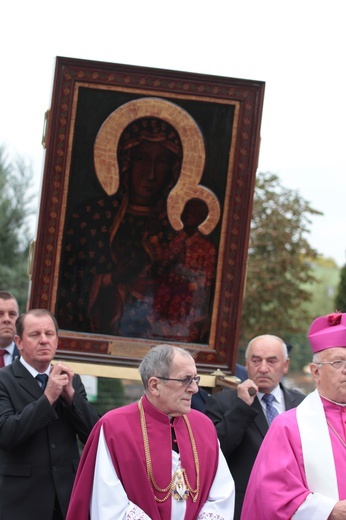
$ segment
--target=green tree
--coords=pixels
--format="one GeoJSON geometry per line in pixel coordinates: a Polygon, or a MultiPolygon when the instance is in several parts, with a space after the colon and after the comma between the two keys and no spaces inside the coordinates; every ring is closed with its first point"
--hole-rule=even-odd
{"type": "Polygon", "coordinates": [[[337,291],[335,301],[335,307],[334,311],[336,309],[341,312],[346,312],[346,264],[341,268],[340,275],[340,279],[339,284],[337,288],[337,291]]]}
{"type": "Polygon", "coordinates": [[[93,406],[101,416],[110,410],[124,405],[126,402],[123,383],[122,380],[109,378],[99,377],[98,380],[98,396],[96,401],[92,403],[93,406]]]}
{"type": "Polygon", "coordinates": [[[335,311],[335,299],[340,278],[340,269],[333,259],[321,257],[316,259],[312,264],[312,272],[316,281],[306,287],[312,294],[312,301],[306,305],[307,309],[312,320],[318,316],[325,315],[335,311]]]}
{"type": "Polygon", "coordinates": [[[304,307],[304,312],[308,317],[305,328],[302,325],[301,332],[293,333],[288,332],[284,337],[285,341],[295,346],[291,356],[290,370],[295,371],[300,370],[303,366],[310,363],[312,354],[307,339],[307,334],[312,321],[319,316],[329,314],[335,310],[334,304],[335,296],[340,274],[340,270],[335,261],[330,258],[319,257],[310,263],[311,272],[314,278],[311,282],[304,285],[303,288],[310,292],[311,296],[311,300],[303,303],[300,313],[304,307]]]}
{"type": "Polygon", "coordinates": [[[27,298],[28,288],[27,263],[28,259],[28,250],[30,241],[29,234],[29,216],[33,213],[32,204],[33,196],[30,192],[32,175],[31,167],[26,164],[20,157],[13,162],[9,162],[3,147],[0,147],[0,264],[0,289],[12,292],[18,300],[21,311],[24,311],[27,298]]]}
{"type": "Polygon", "coordinates": [[[290,343],[290,338],[305,331],[311,318],[303,304],[311,299],[311,292],[306,286],[314,281],[311,262],[317,256],[317,252],[310,245],[306,237],[309,232],[310,216],[321,214],[296,192],[283,187],[275,174],[267,173],[258,173],[256,183],[249,244],[246,288],[243,305],[241,328],[242,342],[246,343],[254,336],[264,333],[275,333],[290,343]]]}

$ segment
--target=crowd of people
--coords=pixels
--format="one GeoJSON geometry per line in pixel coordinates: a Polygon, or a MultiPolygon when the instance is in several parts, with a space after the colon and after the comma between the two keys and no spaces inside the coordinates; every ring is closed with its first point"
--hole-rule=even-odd
{"type": "Polygon", "coordinates": [[[237,388],[206,394],[203,412],[191,407],[192,397],[199,393],[199,377],[194,359],[189,350],[170,344],[160,344],[151,348],[140,363],[139,370],[143,386],[143,395],[137,402],[109,411],[101,417],[88,402],[86,391],[79,375],[63,362],[54,360],[58,344],[58,322],[47,309],[32,309],[20,315],[17,301],[11,293],[0,290],[0,517],[4,519],[85,520],[288,520],[338,520],[346,517],[346,314],[336,313],[317,318],[312,322],[308,336],[312,351],[311,373],[316,383],[316,390],[307,395],[284,385],[289,366],[287,346],[281,338],[267,333],[249,341],[245,354],[246,375],[237,388]]]}
{"type": "MultiPolygon", "coordinates": [[[[310,368],[317,389],[307,396],[284,385],[290,362],[287,344],[279,336],[266,333],[251,339],[245,352],[245,367],[236,366],[241,381],[236,388],[210,393],[200,388],[196,364],[190,351],[172,344],[176,342],[204,344],[209,338],[212,301],[215,288],[219,234],[213,232],[220,221],[220,200],[210,189],[200,184],[202,173],[177,129],[164,118],[147,115],[124,121],[117,109],[106,119],[113,129],[121,123],[117,143],[112,143],[116,151],[115,186],[73,206],[64,230],[55,317],[48,309],[31,309],[20,315],[17,299],[8,291],[0,291],[0,520],[331,520],[346,519],[346,314],[337,313],[315,319],[308,333],[313,355],[310,368]],[[139,401],[110,411],[101,416],[89,403],[81,377],[62,361],[55,360],[59,333],[57,320],[67,330],[135,338],[139,337],[161,342],[150,349],[138,365],[144,391],[139,401]],[[172,204],[172,192],[180,186],[180,201],[172,204]],[[186,170],[195,183],[186,185],[186,170]],[[173,225],[176,216],[181,220],[182,229],[173,225]]],[[[95,172],[101,187],[109,186],[109,165],[103,139],[108,139],[108,126],[101,126],[95,145],[95,172]]],[[[141,110],[141,100],[131,102],[131,113],[141,110]]],[[[169,102],[161,101],[161,110],[176,111],[169,102]]],[[[178,112],[185,125],[185,111],[178,112]]]]}

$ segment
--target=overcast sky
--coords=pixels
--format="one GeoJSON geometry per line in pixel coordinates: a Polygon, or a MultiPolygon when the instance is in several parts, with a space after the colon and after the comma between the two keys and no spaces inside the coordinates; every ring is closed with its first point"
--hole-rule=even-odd
{"type": "Polygon", "coordinates": [[[345,130],[346,124],[345,57],[346,41],[344,0],[292,0],[288,3],[281,0],[216,0],[212,2],[201,0],[176,0],[170,3],[163,0],[61,0],[57,3],[37,0],[13,1],[4,3],[0,36],[1,52],[0,113],[0,142],[12,158],[16,153],[32,163],[37,192],[41,182],[44,154],[41,144],[44,113],[50,107],[55,58],[60,56],[145,66],[265,81],[266,85],[261,134],[259,171],[270,171],[278,175],[283,186],[295,190],[315,208],[325,214],[313,218],[309,241],[324,256],[333,257],[340,266],[346,263],[345,201],[346,185],[345,130]]]}

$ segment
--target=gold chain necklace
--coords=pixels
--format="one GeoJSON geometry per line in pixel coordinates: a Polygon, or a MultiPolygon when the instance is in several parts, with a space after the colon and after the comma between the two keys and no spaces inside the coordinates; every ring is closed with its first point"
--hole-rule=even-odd
{"type": "Polygon", "coordinates": [[[172,478],[167,487],[161,489],[156,483],[153,472],[148,437],[144,411],[142,401],[142,397],[138,403],[145,454],[148,479],[154,489],[162,493],[167,493],[163,499],[159,499],[154,493],[154,497],[156,501],[161,503],[167,500],[172,495],[178,501],[187,500],[190,493],[193,502],[196,502],[199,493],[200,477],[200,471],[198,455],[195,442],[189,421],[186,415],[182,415],[188,430],[192,449],[196,472],[196,489],[193,489],[190,484],[185,468],[180,468],[174,472],[172,478]],[[186,486],[184,482],[184,477],[185,475],[186,486]]]}
{"type": "Polygon", "coordinates": [[[339,440],[346,449],[346,444],[345,442],[336,431],[333,426],[332,426],[328,420],[327,419],[327,423],[330,428],[334,433],[339,440]]]}

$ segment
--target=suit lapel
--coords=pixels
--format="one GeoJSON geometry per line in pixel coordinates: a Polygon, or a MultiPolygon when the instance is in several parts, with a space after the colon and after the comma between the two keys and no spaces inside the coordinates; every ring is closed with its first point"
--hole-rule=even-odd
{"type": "Polygon", "coordinates": [[[12,356],[12,362],[16,359],[14,358],[20,357],[20,352],[16,344],[14,344],[14,348],[12,356]]]}
{"type": "Polygon", "coordinates": [[[256,396],[255,398],[252,407],[256,409],[259,412],[254,421],[255,424],[258,429],[263,437],[265,436],[268,430],[269,426],[262,407],[258,398],[256,396]]]}
{"type": "MultiPolygon", "coordinates": [[[[259,412],[257,416],[254,420],[256,426],[260,432],[263,437],[265,436],[269,428],[267,420],[260,402],[258,398],[256,397],[252,405],[252,407],[256,409],[259,412]]],[[[298,405],[300,401],[298,401],[296,395],[288,390],[282,385],[280,383],[280,388],[282,389],[284,397],[285,405],[285,409],[288,410],[294,408],[298,405]]]]}
{"type": "Polygon", "coordinates": [[[299,403],[298,403],[295,395],[287,390],[286,388],[281,385],[280,386],[284,395],[285,406],[286,410],[288,410],[296,407],[299,403]]]}
{"type": "Polygon", "coordinates": [[[42,394],[42,390],[35,379],[19,360],[20,359],[15,359],[12,364],[12,368],[18,384],[20,386],[26,391],[36,398],[40,397],[42,394]]]}

